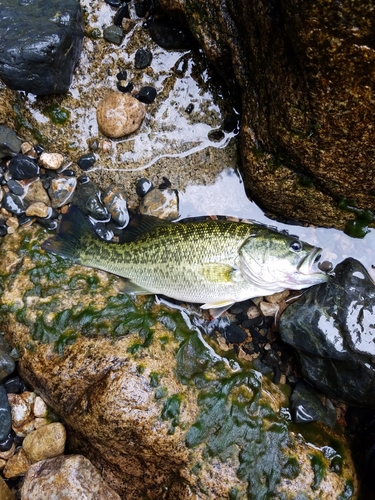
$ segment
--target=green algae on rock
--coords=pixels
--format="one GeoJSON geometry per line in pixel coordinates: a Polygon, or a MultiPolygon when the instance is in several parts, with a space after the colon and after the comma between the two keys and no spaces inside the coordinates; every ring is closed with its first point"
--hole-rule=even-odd
{"type": "Polygon", "coordinates": [[[4,257],[0,263],[0,325],[10,343],[18,348],[20,373],[67,425],[70,450],[84,452],[101,471],[107,483],[124,498],[134,500],[142,496],[152,499],[183,499],[195,496],[204,500],[232,498],[258,500],[275,497],[288,500],[300,493],[307,498],[314,496],[324,499],[347,498],[348,485],[353,481],[352,498],[356,489],[356,477],[349,453],[342,452],[346,444],[336,433],[344,460],[338,469],[333,464],[337,453],[327,457],[321,445],[311,448],[291,427],[285,409],[287,401],[280,389],[254,370],[220,354],[215,343],[187,324],[179,313],[154,306],[151,300],[133,302],[128,296],[116,294],[114,277],[98,271],[86,269],[40,251],[40,243],[45,239],[45,231],[27,227],[3,238],[1,247],[4,257]],[[319,471],[315,463],[319,459],[323,465],[319,471]]]}

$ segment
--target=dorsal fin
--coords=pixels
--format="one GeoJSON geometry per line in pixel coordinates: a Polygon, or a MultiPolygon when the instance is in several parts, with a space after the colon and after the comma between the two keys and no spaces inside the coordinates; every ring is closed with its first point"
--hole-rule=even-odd
{"type": "Polygon", "coordinates": [[[135,240],[140,236],[158,227],[169,225],[171,224],[171,222],[160,218],[148,215],[140,214],[132,214],[129,223],[126,227],[122,232],[119,239],[121,243],[126,243],[131,242],[135,240]]]}

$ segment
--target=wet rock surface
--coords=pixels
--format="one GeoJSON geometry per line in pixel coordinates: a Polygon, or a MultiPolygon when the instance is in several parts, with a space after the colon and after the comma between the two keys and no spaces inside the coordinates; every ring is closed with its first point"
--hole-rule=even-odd
{"type": "Polygon", "coordinates": [[[310,288],[295,302],[288,307],[281,317],[280,332],[282,339],[297,351],[303,377],[330,397],[342,400],[352,405],[375,408],[375,328],[374,324],[375,306],[375,287],[374,283],[361,263],[350,258],[337,265],[333,275],[327,283],[310,288]]]}
{"type": "Polygon", "coordinates": [[[339,435],[327,433],[322,426],[316,436],[325,437],[313,451],[288,428],[288,416],[282,409],[287,402],[279,388],[258,372],[222,355],[213,342],[203,336],[199,328],[185,322],[179,312],[155,307],[152,298],[134,303],[128,296],[116,293],[116,278],[96,270],[86,269],[40,251],[40,243],[47,235],[40,229],[30,226],[2,239],[2,249],[9,257],[1,264],[1,324],[8,339],[18,346],[20,374],[64,420],[67,429],[69,448],[85,454],[102,472],[103,479],[123,498],[131,499],[146,495],[150,498],[160,498],[168,485],[167,498],[187,498],[204,490],[203,498],[226,498],[234,493],[241,498],[261,498],[272,493],[279,497],[304,493],[308,498],[313,484],[314,494],[328,500],[346,492],[350,497],[356,489],[356,478],[349,455],[340,448],[340,459],[337,450],[326,456],[319,447],[329,443],[334,451],[338,440],[346,447],[339,435]],[[340,466],[333,469],[332,460],[340,466]]]}
{"type": "Polygon", "coordinates": [[[229,8],[219,0],[203,3],[198,0],[160,0],[160,4],[178,19],[184,19],[209,58],[227,80],[232,80],[234,74],[242,93],[242,117],[241,140],[244,177],[251,194],[260,205],[283,218],[301,220],[321,225],[342,228],[362,210],[375,210],[375,200],[373,196],[374,148],[370,134],[375,122],[373,102],[375,90],[374,83],[369,76],[368,68],[374,61],[375,51],[368,38],[374,30],[374,15],[363,16],[363,12],[373,12],[374,7],[369,0],[364,0],[354,6],[349,0],[340,3],[339,7],[332,3],[323,6],[317,1],[304,4],[291,0],[282,3],[263,1],[255,3],[234,0],[229,8]],[[339,205],[342,198],[356,201],[351,210],[339,205]]]}
{"type": "Polygon", "coordinates": [[[57,0],[51,0],[46,3],[44,0],[35,0],[17,3],[10,0],[2,1],[0,17],[0,50],[2,57],[0,68],[0,77],[9,88],[26,91],[38,95],[51,94],[65,92],[69,89],[74,68],[80,55],[83,41],[83,21],[81,8],[78,0],[66,0],[63,5],[57,0]]]}
{"type": "Polygon", "coordinates": [[[30,467],[24,481],[21,492],[21,500],[48,500],[52,498],[58,500],[65,498],[74,498],[82,500],[120,500],[120,497],[110,488],[103,481],[98,471],[89,460],[80,455],[72,455],[41,461],[30,467]]]}

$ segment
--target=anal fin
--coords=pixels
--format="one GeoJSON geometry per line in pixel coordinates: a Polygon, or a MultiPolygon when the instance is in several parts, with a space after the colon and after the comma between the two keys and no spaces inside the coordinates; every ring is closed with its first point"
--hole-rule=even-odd
{"type": "Polygon", "coordinates": [[[147,295],[152,295],[153,293],[132,282],[131,280],[124,278],[118,278],[117,283],[116,281],[115,287],[118,293],[128,294],[147,295]]]}
{"type": "Polygon", "coordinates": [[[216,318],[220,316],[235,303],[231,300],[224,300],[222,301],[213,302],[209,303],[206,303],[200,306],[202,310],[203,309],[209,309],[210,315],[214,318],[216,318]]]}

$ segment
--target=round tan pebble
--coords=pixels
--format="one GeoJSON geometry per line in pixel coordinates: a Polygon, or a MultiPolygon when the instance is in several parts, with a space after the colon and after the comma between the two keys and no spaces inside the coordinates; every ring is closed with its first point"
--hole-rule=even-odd
{"type": "Polygon", "coordinates": [[[97,109],[97,117],[98,125],[103,134],[111,138],[118,138],[130,134],[138,129],[145,115],[145,106],[135,98],[128,94],[122,94],[115,92],[109,92],[99,103],[97,109]]]}
{"type": "Polygon", "coordinates": [[[60,168],[62,166],[64,159],[63,155],[59,153],[51,153],[43,152],[40,156],[39,161],[39,165],[45,168],[52,170],[56,170],[60,168]]]}
{"type": "Polygon", "coordinates": [[[48,410],[47,404],[44,401],[40,396],[36,396],[34,403],[34,409],[33,407],[34,415],[37,418],[43,418],[47,416],[48,410]]]}
{"type": "Polygon", "coordinates": [[[66,431],[64,426],[60,422],[56,422],[44,426],[28,434],[23,441],[23,447],[28,457],[33,463],[42,460],[59,456],[64,453],[66,438],[66,431]]]}
{"type": "Polygon", "coordinates": [[[51,208],[46,205],[42,202],[35,202],[30,205],[26,210],[26,215],[29,216],[34,216],[44,218],[48,216],[51,210],[51,208]]]}

